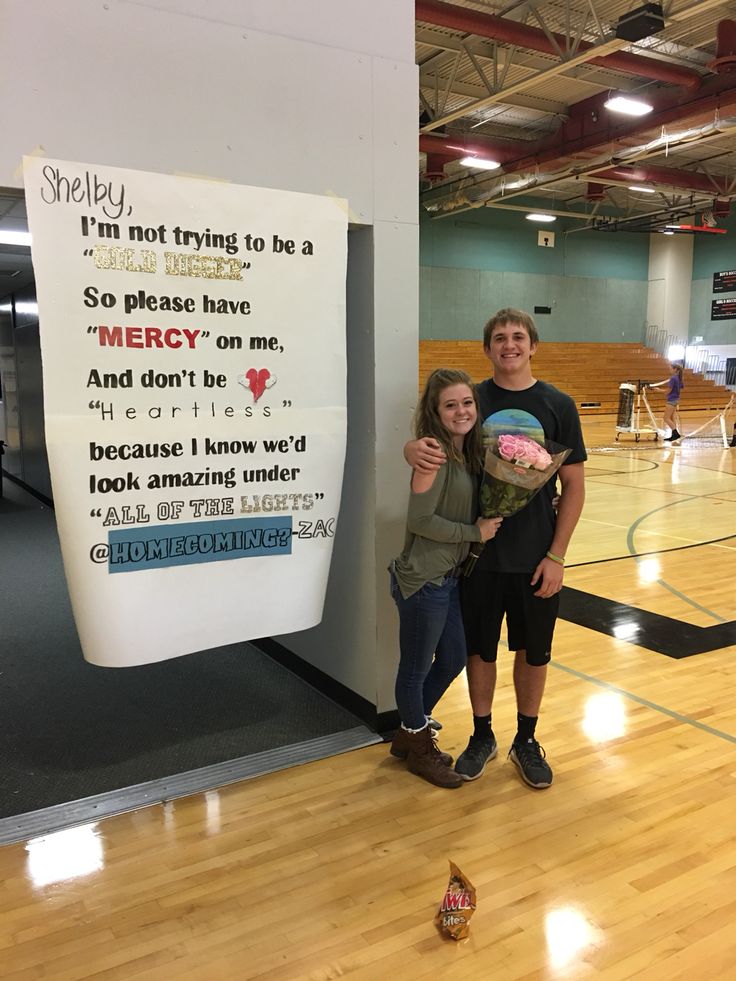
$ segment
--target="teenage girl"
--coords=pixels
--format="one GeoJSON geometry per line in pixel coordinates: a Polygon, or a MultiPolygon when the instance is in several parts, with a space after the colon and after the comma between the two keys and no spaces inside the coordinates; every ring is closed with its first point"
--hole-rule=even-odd
{"type": "Polygon", "coordinates": [[[684,386],[683,377],[683,367],[676,363],[671,363],[672,374],[670,378],[662,382],[649,385],[649,389],[668,385],[664,415],[664,426],[671,429],[671,434],[664,441],[673,441],[681,439],[681,435],[677,429],[677,420],[680,395],[684,386]]]}
{"type": "Polygon", "coordinates": [[[463,372],[440,368],[430,375],[414,416],[415,438],[432,437],[444,448],[448,461],[431,474],[412,473],[405,541],[401,555],[390,565],[391,592],[398,608],[400,624],[400,658],[395,693],[401,724],[392,742],[391,755],[407,759],[410,772],[446,789],[459,787],[464,781],[452,768],[452,757],[439,751],[428,720],[435,705],[466,664],[466,645],[460,610],[458,579],[471,542],[485,541],[495,535],[502,518],[477,519],[477,476],[480,472],[482,446],[477,397],[471,379],[463,372]]]}

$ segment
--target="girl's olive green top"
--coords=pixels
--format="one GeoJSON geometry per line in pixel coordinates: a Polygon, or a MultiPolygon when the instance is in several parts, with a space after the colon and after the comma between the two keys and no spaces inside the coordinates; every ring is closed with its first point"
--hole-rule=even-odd
{"type": "Polygon", "coordinates": [[[477,479],[458,464],[449,461],[441,466],[430,489],[422,493],[411,491],[408,508],[406,535],[402,553],[391,565],[403,597],[408,598],[428,582],[439,586],[447,574],[456,569],[466,558],[471,543],[481,541],[480,530],[474,523],[477,516],[477,479]]]}

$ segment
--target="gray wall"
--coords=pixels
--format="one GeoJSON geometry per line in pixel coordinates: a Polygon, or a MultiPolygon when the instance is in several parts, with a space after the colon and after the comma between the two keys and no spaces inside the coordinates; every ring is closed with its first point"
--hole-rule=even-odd
{"type": "Polygon", "coordinates": [[[400,544],[407,476],[401,453],[416,395],[418,219],[416,185],[416,68],[414,64],[414,4],[409,0],[322,0],[318,3],[287,0],[147,0],[135,2],[0,0],[0,116],[4,122],[4,139],[0,148],[0,186],[21,186],[20,156],[39,151],[50,157],[218,179],[348,198],[351,222],[348,295],[349,446],[340,523],[324,623],[318,628],[281,639],[288,647],[384,711],[393,707],[392,685],[397,653],[395,620],[387,594],[385,565],[400,544]]]}

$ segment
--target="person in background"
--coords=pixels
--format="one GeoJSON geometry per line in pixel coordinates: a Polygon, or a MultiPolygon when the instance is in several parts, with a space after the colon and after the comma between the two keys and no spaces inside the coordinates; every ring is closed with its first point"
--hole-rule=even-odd
{"type": "Polygon", "coordinates": [[[390,751],[393,756],[407,759],[409,771],[444,789],[462,786],[462,779],[452,768],[452,757],[439,751],[429,719],[434,706],[466,664],[466,645],[459,598],[459,575],[471,542],[486,541],[495,535],[502,518],[477,519],[477,480],[480,472],[481,444],[477,399],[472,380],[463,372],[439,368],[430,375],[415,413],[414,428],[416,439],[429,438],[442,449],[444,458],[440,466],[427,472],[413,471],[403,552],[389,566],[392,596],[398,608],[400,627],[400,656],[395,693],[401,724],[394,737],[390,751]]]}
{"type": "MultiPolygon", "coordinates": [[[[555,481],[550,481],[521,512],[505,519],[499,531],[480,556],[471,576],[463,580],[462,609],[468,647],[467,673],[474,727],[468,745],[456,763],[456,771],[465,781],[479,778],[498,751],[491,716],[497,676],[496,657],[502,622],[505,615],[509,648],[515,653],[513,674],[517,706],[517,731],[508,754],[527,785],[539,789],[551,786],[553,773],[535,733],[545,686],[564,573],[565,554],[583,508],[585,449],[575,401],[556,388],[533,377],[531,361],[540,340],[532,317],[524,311],[509,308],[498,311],[484,327],[483,348],[493,367],[493,377],[476,386],[484,433],[525,433],[543,444],[547,439],[572,450],[558,473],[562,489],[557,513],[554,506],[555,481]]],[[[437,441],[425,437],[405,445],[406,461],[421,473],[431,473],[445,459],[437,441]]]]}
{"type": "Polygon", "coordinates": [[[646,387],[653,389],[668,385],[664,415],[664,426],[671,430],[670,436],[666,437],[664,441],[673,442],[682,438],[677,428],[678,418],[678,409],[681,392],[684,386],[683,377],[683,368],[680,364],[672,362],[671,367],[672,375],[662,382],[650,384],[646,387]]]}

